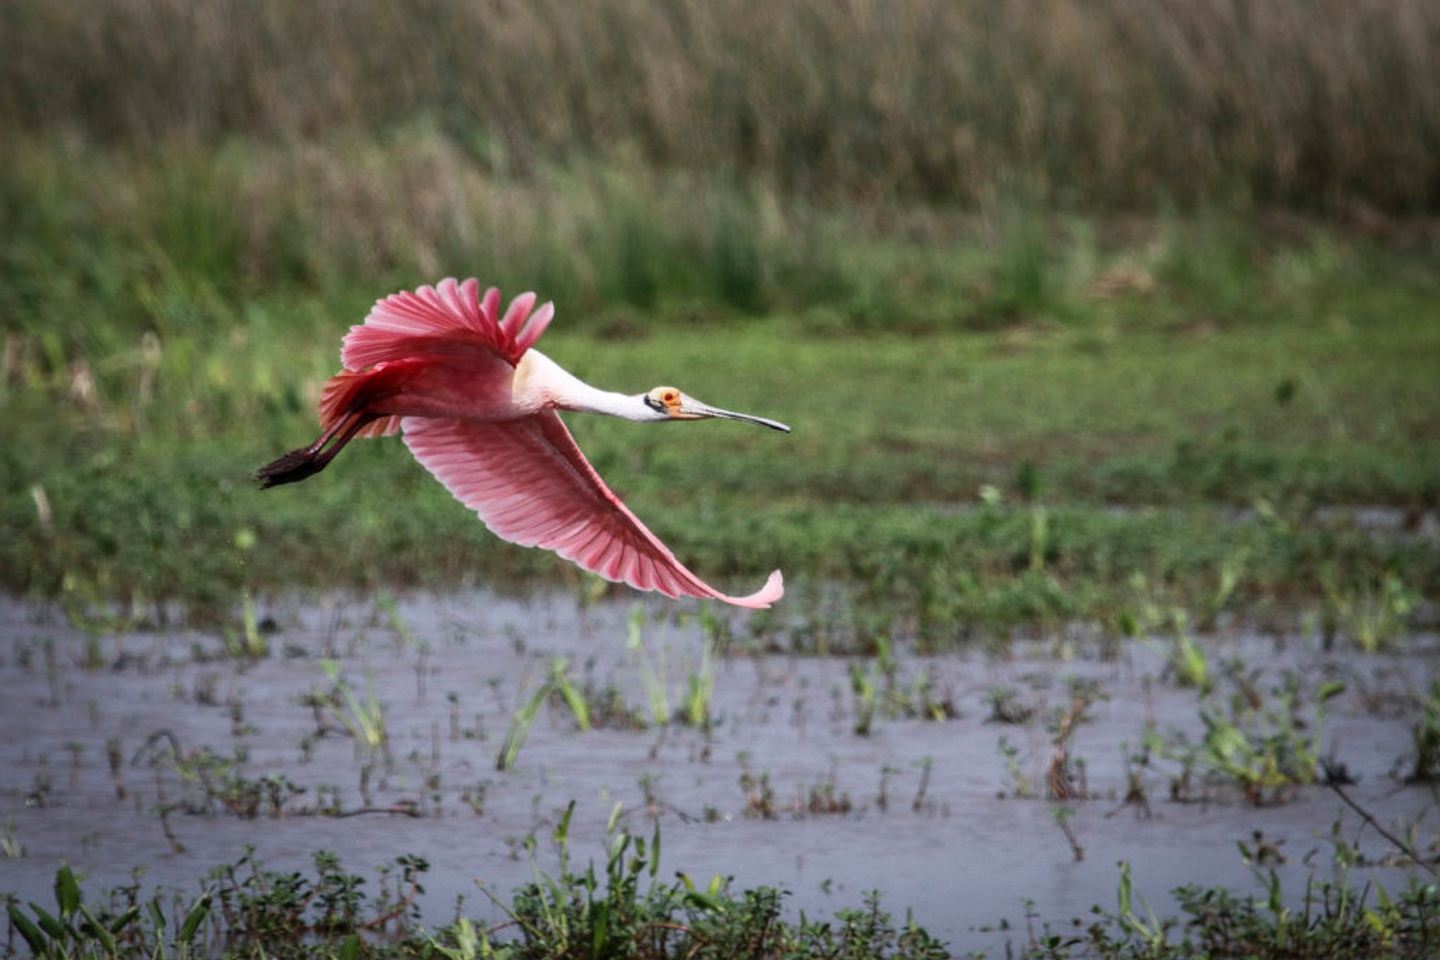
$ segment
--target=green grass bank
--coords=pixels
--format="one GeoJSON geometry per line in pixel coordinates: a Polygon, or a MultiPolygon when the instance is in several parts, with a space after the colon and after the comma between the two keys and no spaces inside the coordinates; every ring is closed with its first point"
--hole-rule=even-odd
{"type": "Polygon", "coordinates": [[[1405,530],[1440,502],[1440,335],[1436,248],[1422,225],[1383,241],[1260,210],[1122,218],[1052,214],[1019,201],[970,211],[829,206],[742,181],[605,163],[553,169],[538,179],[498,176],[447,152],[439,135],[397,149],[259,147],[87,152],[40,140],[15,145],[0,184],[8,230],[0,242],[0,315],[4,324],[0,576],[7,588],[74,603],[184,601],[196,612],[231,610],[243,594],[315,586],[555,581],[591,591],[566,564],[497,542],[391,441],[356,444],[329,472],[301,486],[260,494],[247,479],[257,464],[312,437],[317,389],[334,369],[339,336],[379,294],[456,273],[542,293],[560,307],[543,349],[589,381],[635,392],[668,381],[712,402],[784,419],[796,429],[786,438],[718,423],[651,429],[572,416],[573,429],[601,472],[694,568],[739,590],[780,565],[810,631],[915,634],[936,643],[1072,621],[1130,622],[1138,603],[1337,619],[1401,584],[1404,597],[1435,596],[1440,564],[1434,537],[1405,530]],[[1351,507],[1396,510],[1396,530],[1378,535],[1351,522],[1351,507]],[[849,583],[861,606],[828,612],[821,584],[849,583]]]}

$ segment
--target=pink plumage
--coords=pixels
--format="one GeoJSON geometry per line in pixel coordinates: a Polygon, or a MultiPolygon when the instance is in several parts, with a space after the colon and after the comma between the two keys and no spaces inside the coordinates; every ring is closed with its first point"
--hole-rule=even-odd
{"type": "Polygon", "coordinates": [[[491,288],[481,297],[477,280],[448,280],[378,300],[363,324],[351,328],[340,351],[344,369],[328,383],[319,405],[324,434],[311,446],[293,451],[262,469],[258,476],[265,487],[301,480],[321,470],[350,439],[401,431],[414,457],[499,536],[514,543],[548,549],[605,578],[669,596],[714,599],[748,608],[766,608],[783,596],[783,578],[777,569],[758,592],[736,598],[715,590],[686,568],[605,484],[581,452],[556,410],[565,409],[608,414],[642,422],[717,417],[749,421],[788,432],[781,423],[710,407],[666,386],[638,396],[609,393],[582,383],[532,347],[555,316],[552,303],[537,307],[534,293],[518,295],[501,315],[499,290],[491,288]]]}

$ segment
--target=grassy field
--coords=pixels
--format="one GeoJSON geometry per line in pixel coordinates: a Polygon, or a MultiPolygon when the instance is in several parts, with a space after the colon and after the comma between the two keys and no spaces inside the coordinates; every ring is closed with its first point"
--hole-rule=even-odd
{"type": "MultiPolygon", "coordinates": [[[[78,155],[32,143],[6,173],[0,309],[5,311],[2,578],[10,588],[76,602],[181,600],[214,616],[248,591],[349,584],[577,580],[567,564],[496,542],[392,441],[360,443],[321,479],[262,495],[247,478],[257,464],[310,438],[318,388],[334,369],[338,337],[377,294],[453,272],[507,282],[526,276],[561,309],[544,349],[585,379],[628,391],[672,381],[704,399],[790,421],[788,438],[714,424],[650,429],[572,416],[574,430],[602,473],[698,569],[740,589],[777,564],[789,574],[802,620],[828,617],[805,600],[809,586],[836,580],[856,586],[867,634],[896,630],[936,642],[1079,619],[1114,624],[1135,604],[1138,576],[1154,598],[1201,607],[1214,603],[1292,620],[1330,597],[1372,594],[1389,577],[1432,596],[1440,576],[1434,540],[1370,536],[1327,508],[1373,505],[1422,512],[1440,503],[1440,341],[1434,247],[1423,232],[1385,246],[1313,224],[1233,213],[1120,221],[1044,214],[1023,204],[946,217],[922,210],[882,227],[859,210],[829,208],[721,182],[702,209],[682,216],[691,179],[607,168],[557,175],[543,220],[572,226],[559,238],[536,226],[505,232],[505,217],[545,191],[475,172],[470,240],[412,236],[367,273],[359,224],[289,204],[303,185],[258,191],[266,170],[292,156],[180,150],[141,164],[120,153],[78,155]]],[[[413,157],[357,165],[372,186],[409,178],[413,157]]]]}

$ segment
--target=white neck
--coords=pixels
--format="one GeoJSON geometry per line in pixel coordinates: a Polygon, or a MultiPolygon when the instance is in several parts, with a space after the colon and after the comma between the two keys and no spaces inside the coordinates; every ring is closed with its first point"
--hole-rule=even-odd
{"type": "Polygon", "coordinates": [[[517,371],[523,380],[525,391],[541,404],[561,409],[614,416],[637,422],[648,422],[669,419],[667,415],[658,413],[644,402],[644,395],[632,395],[602,390],[586,383],[568,372],[540,352],[531,348],[522,362],[523,371],[517,371]]]}

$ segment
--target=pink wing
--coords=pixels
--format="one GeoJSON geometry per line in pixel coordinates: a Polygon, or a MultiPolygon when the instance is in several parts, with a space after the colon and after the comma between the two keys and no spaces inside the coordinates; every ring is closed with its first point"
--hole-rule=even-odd
{"type": "Polygon", "coordinates": [[[536,310],[536,294],[525,293],[513,299],[503,316],[499,313],[501,291],[492,287],[480,298],[478,281],[472,278],[461,282],[449,277],[433,287],[424,285],[413,292],[403,291],[377,301],[363,324],[352,326],[343,341],[341,359],[346,370],[361,371],[385,361],[415,356],[443,349],[444,343],[486,346],[513,365],[536,342],[553,318],[554,306],[549,301],[536,310]]]}
{"type": "Polygon", "coordinates": [[[744,607],[767,608],[784,594],[781,571],[773,571],[763,589],[746,597],[730,597],[715,590],[692,573],[610,490],[588,462],[559,416],[549,410],[517,420],[492,422],[407,418],[403,422],[404,438],[414,456],[463,503],[474,510],[494,533],[517,544],[548,548],[588,570],[643,590],[655,590],[671,597],[685,596],[714,599],[744,607]]]}

